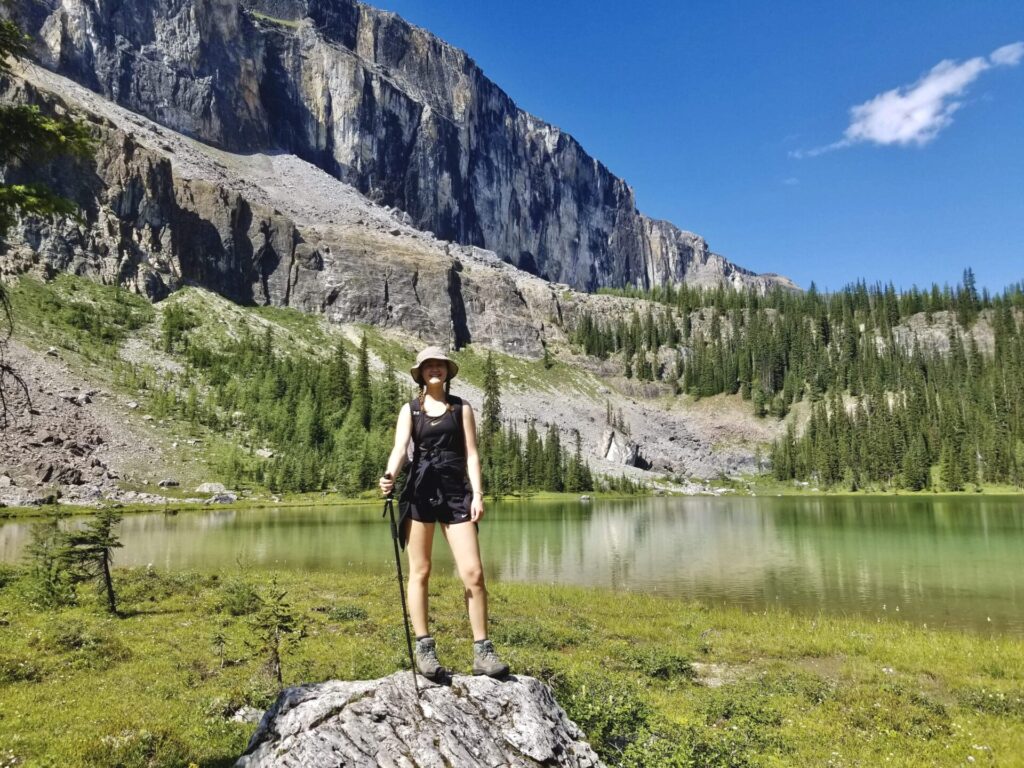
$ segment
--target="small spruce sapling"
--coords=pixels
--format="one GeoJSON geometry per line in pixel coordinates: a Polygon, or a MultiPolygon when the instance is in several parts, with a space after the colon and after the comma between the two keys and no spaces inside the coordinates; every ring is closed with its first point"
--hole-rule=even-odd
{"type": "Polygon", "coordinates": [[[30,598],[33,603],[48,608],[70,605],[75,602],[74,584],[65,562],[66,535],[59,527],[59,521],[63,514],[50,514],[45,520],[34,523],[31,528],[30,541],[25,551],[29,572],[30,598]]]}
{"type": "Polygon", "coordinates": [[[275,577],[271,582],[268,592],[260,600],[260,608],[253,616],[250,623],[259,643],[258,651],[266,660],[266,667],[279,685],[283,685],[282,664],[282,654],[284,642],[287,636],[300,632],[299,623],[290,604],[286,599],[286,591],[280,589],[275,577]]]}

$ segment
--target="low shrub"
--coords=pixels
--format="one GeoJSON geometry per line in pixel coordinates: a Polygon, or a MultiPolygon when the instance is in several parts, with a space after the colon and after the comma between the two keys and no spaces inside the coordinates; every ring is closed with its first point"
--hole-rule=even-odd
{"type": "Polygon", "coordinates": [[[1008,691],[1000,691],[983,688],[965,688],[957,691],[957,699],[961,705],[975,711],[1000,716],[1007,716],[1024,721],[1024,690],[1008,691]]]}
{"type": "Polygon", "coordinates": [[[333,621],[352,621],[356,620],[360,621],[368,619],[368,613],[364,608],[354,605],[342,605],[332,607],[326,611],[327,618],[333,621]]]}
{"type": "Polygon", "coordinates": [[[0,590],[5,589],[9,586],[15,583],[22,573],[18,568],[7,564],[0,563],[0,590]]]}
{"type": "Polygon", "coordinates": [[[99,670],[106,669],[119,662],[125,661],[131,658],[131,651],[122,641],[106,632],[87,625],[78,619],[68,618],[55,621],[41,639],[41,643],[45,649],[64,654],[68,665],[73,668],[99,670]]]}
{"type": "Polygon", "coordinates": [[[607,679],[583,682],[575,678],[556,679],[556,697],[570,718],[584,730],[592,747],[607,761],[615,763],[640,735],[649,731],[648,722],[652,714],[648,705],[638,697],[629,684],[607,679]]]}
{"type": "Polygon", "coordinates": [[[37,682],[43,678],[43,670],[37,661],[16,656],[0,655],[0,684],[7,684],[21,682],[37,682]]]}
{"type": "Polygon", "coordinates": [[[87,746],[82,757],[85,765],[101,765],[107,768],[135,768],[142,766],[149,768],[170,768],[180,766],[186,766],[195,761],[196,757],[183,741],[171,732],[161,728],[153,730],[146,728],[130,728],[115,734],[104,735],[94,743],[87,746]]]}
{"type": "Polygon", "coordinates": [[[221,592],[223,610],[233,616],[245,616],[253,614],[258,611],[261,605],[260,596],[255,586],[250,582],[243,578],[232,577],[225,580],[221,592]]]}
{"type": "Polygon", "coordinates": [[[851,726],[865,732],[893,732],[924,740],[930,740],[952,733],[951,721],[947,710],[941,703],[931,700],[918,691],[909,689],[897,681],[879,684],[870,697],[853,698],[849,696],[844,703],[851,726]]]}
{"type": "Polygon", "coordinates": [[[656,647],[631,646],[624,654],[622,659],[628,669],[645,675],[651,678],[662,680],[674,680],[678,679],[689,680],[695,679],[696,674],[689,661],[683,657],[656,647]]]}

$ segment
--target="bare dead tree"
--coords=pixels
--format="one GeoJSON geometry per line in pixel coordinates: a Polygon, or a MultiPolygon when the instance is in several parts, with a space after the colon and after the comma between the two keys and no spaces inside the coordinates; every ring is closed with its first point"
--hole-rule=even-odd
{"type": "Polygon", "coordinates": [[[25,413],[31,413],[31,400],[29,388],[26,382],[7,361],[8,343],[13,333],[14,321],[9,298],[2,284],[0,284],[0,432],[4,431],[15,422],[17,413],[23,408],[14,409],[15,400],[23,401],[25,413]]]}

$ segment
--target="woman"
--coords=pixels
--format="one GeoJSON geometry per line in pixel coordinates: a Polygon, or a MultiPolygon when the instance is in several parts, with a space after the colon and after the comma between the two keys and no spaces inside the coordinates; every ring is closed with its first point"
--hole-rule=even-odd
{"type": "Polygon", "coordinates": [[[458,367],[440,348],[431,346],[420,352],[410,373],[420,388],[419,396],[403,406],[397,421],[395,443],[379,486],[385,496],[392,491],[395,478],[408,458],[411,462],[408,480],[400,498],[400,534],[409,558],[408,605],[416,637],[415,658],[419,673],[433,681],[446,672],[437,659],[435,642],[428,630],[428,583],[431,570],[431,555],[435,524],[439,524],[452,552],[465,589],[465,599],[474,638],[473,674],[499,677],[508,674],[509,668],[497,655],[487,635],[487,600],[476,525],[484,515],[482,481],[473,411],[469,404],[449,393],[451,379],[458,373],[458,367]]]}

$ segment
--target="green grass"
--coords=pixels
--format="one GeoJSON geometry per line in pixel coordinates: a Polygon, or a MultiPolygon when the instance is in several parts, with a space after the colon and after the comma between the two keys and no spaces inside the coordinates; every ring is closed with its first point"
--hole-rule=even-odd
{"type": "MultiPolygon", "coordinates": [[[[314,354],[326,357],[344,337],[340,328],[331,325],[323,316],[308,314],[292,308],[264,307],[249,307],[238,305],[218,295],[199,288],[187,287],[176,292],[155,307],[161,314],[172,306],[183,308],[190,314],[196,326],[187,331],[188,340],[214,348],[238,339],[246,332],[259,338],[268,328],[273,334],[275,351],[279,354],[314,354]]],[[[345,340],[346,350],[354,354],[355,346],[345,340]]]]}
{"type": "Polygon", "coordinates": [[[146,300],[129,292],[62,273],[47,284],[24,275],[8,290],[16,323],[18,337],[34,348],[40,349],[51,346],[75,353],[89,363],[105,363],[116,358],[119,345],[130,335],[152,324],[156,314],[152,305],[146,300]]]}
{"type": "Polygon", "coordinates": [[[266,15],[253,10],[248,10],[252,17],[263,22],[285,27],[292,29],[298,29],[302,23],[298,20],[283,19],[266,15]]]}
{"type": "MultiPolygon", "coordinates": [[[[598,384],[592,377],[579,369],[554,359],[550,368],[546,367],[542,360],[528,360],[471,344],[450,354],[461,369],[452,389],[457,390],[459,379],[479,388],[483,387],[485,362],[488,353],[492,354],[503,387],[519,389],[542,389],[550,391],[571,391],[593,395],[598,391],[598,384]]],[[[416,354],[425,344],[418,340],[410,338],[399,341],[392,335],[386,335],[376,328],[369,326],[360,326],[360,332],[366,334],[369,349],[382,360],[391,358],[399,376],[406,380],[407,372],[414,362],[416,354]]]]}
{"type": "Polygon", "coordinates": [[[467,380],[475,386],[482,388],[484,379],[484,366],[489,352],[497,368],[502,387],[520,390],[545,390],[553,392],[572,392],[587,395],[596,396],[598,384],[592,377],[579,369],[552,358],[551,367],[546,367],[543,360],[528,360],[470,345],[452,355],[460,367],[459,377],[467,380]]]}
{"type": "MultiPolygon", "coordinates": [[[[491,584],[492,636],[516,672],[538,676],[553,686],[560,701],[611,765],[802,766],[957,765],[973,755],[976,765],[1024,766],[1024,640],[929,631],[902,624],[720,609],[651,596],[553,586],[491,584]],[[701,684],[710,671],[727,682],[719,688],[701,684]]],[[[265,708],[277,693],[257,652],[246,612],[253,608],[252,594],[266,591],[270,576],[232,569],[218,574],[167,574],[139,569],[115,571],[125,617],[103,616],[91,594],[83,594],[82,605],[44,613],[27,603],[24,574],[0,569],[0,759],[28,765],[227,766],[240,754],[255,726],[229,722],[224,715],[245,704],[265,708]]],[[[274,574],[305,628],[284,653],[284,683],[380,677],[404,666],[404,638],[393,577],[343,576],[288,571],[274,574]]],[[[471,651],[460,586],[449,578],[432,581],[432,623],[443,661],[464,673],[470,667],[471,651]]]]}
{"type": "Polygon", "coordinates": [[[409,369],[414,363],[417,352],[425,345],[417,339],[409,338],[398,341],[394,335],[382,333],[380,329],[373,326],[357,324],[359,334],[366,336],[368,350],[380,360],[391,360],[396,370],[396,374],[404,385],[408,383],[410,387],[415,386],[408,374],[409,369]]]}

